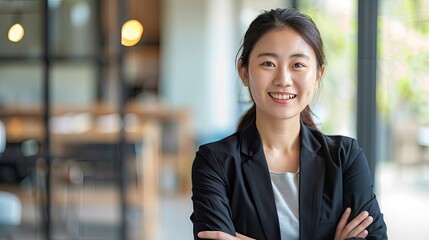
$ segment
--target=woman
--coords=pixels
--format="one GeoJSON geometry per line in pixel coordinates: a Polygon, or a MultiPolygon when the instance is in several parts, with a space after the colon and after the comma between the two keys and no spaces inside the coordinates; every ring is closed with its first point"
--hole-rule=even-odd
{"type": "Polygon", "coordinates": [[[236,133],[222,140],[201,146],[198,151],[192,167],[193,201],[194,213],[190,216],[194,226],[194,235],[196,239],[310,239],[348,239],[352,238],[387,239],[386,227],[374,193],[369,168],[364,153],[355,140],[344,136],[328,136],[318,131],[312,119],[309,105],[325,72],[325,60],[322,40],[318,29],[310,18],[292,9],[276,9],[261,14],[253,21],[246,32],[237,65],[239,75],[244,85],[249,88],[254,104],[241,120],[236,133]]]}

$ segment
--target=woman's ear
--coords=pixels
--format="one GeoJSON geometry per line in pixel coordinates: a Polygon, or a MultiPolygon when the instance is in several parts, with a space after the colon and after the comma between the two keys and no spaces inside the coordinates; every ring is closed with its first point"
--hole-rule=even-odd
{"type": "Polygon", "coordinates": [[[244,86],[248,87],[249,84],[248,79],[248,74],[247,69],[243,64],[242,60],[239,60],[237,64],[237,68],[239,76],[242,81],[244,85],[244,86]]]}
{"type": "Polygon", "coordinates": [[[319,86],[321,80],[323,77],[325,73],[325,65],[322,65],[319,71],[318,70],[318,75],[316,81],[316,87],[318,87],[318,84],[319,86]]]}

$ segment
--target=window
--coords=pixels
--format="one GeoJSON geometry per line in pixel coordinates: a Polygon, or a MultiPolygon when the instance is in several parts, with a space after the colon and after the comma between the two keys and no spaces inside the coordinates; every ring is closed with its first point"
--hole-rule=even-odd
{"type": "Polygon", "coordinates": [[[429,214],[427,203],[429,196],[429,86],[429,71],[428,67],[429,51],[428,41],[429,33],[429,1],[384,0],[380,1],[379,12],[379,37],[378,50],[379,54],[378,65],[377,108],[379,112],[381,139],[379,154],[381,158],[377,173],[377,181],[382,205],[386,218],[390,237],[397,239],[420,239],[428,234],[423,217],[429,214]]]}

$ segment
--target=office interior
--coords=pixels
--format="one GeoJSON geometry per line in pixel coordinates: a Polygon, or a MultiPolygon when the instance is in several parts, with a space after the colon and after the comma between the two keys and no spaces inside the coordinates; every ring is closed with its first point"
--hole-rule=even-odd
{"type": "Polygon", "coordinates": [[[381,209],[384,213],[390,239],[426,239],[429,234],[425,218],[429,213],[429,70],[429,1],[425,0],[263,0],[0,0],[0,239],[193,239],[192,226],[189,217],[192,212],[190,170],[195,153],[200,144],[220,139],[234,132],[239,118],[249,106],[250,94],[241,84],[236,72],[235,59],[245,30],[252,19],[263,10],[281,7],[293,7],[311,16],[318,26],[324,40],[328,64],[319,95],[312,106],[320,129],[327,134],[341,134],[357,138],[367,155],[374,177],[374,185],[381,209]]]}

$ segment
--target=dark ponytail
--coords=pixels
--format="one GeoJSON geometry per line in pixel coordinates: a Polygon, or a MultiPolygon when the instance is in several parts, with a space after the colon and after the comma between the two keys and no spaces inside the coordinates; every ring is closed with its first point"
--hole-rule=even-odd
{"type": "Polygon", "coordinates": [[[237,131],[241,131],[247,127],[255,120],[256,112],[256,107],[254,103],[251,108],[242,116],[239,122],[237,129],[237,131]]]}
{"type": "Polygon", "coordinates": [[[306,125],[312,128],[317,129],[317,126],[314,121],[312,117],[314,114],[308,104],[300,114],[300,118],[303,122],[306,125]]]}

